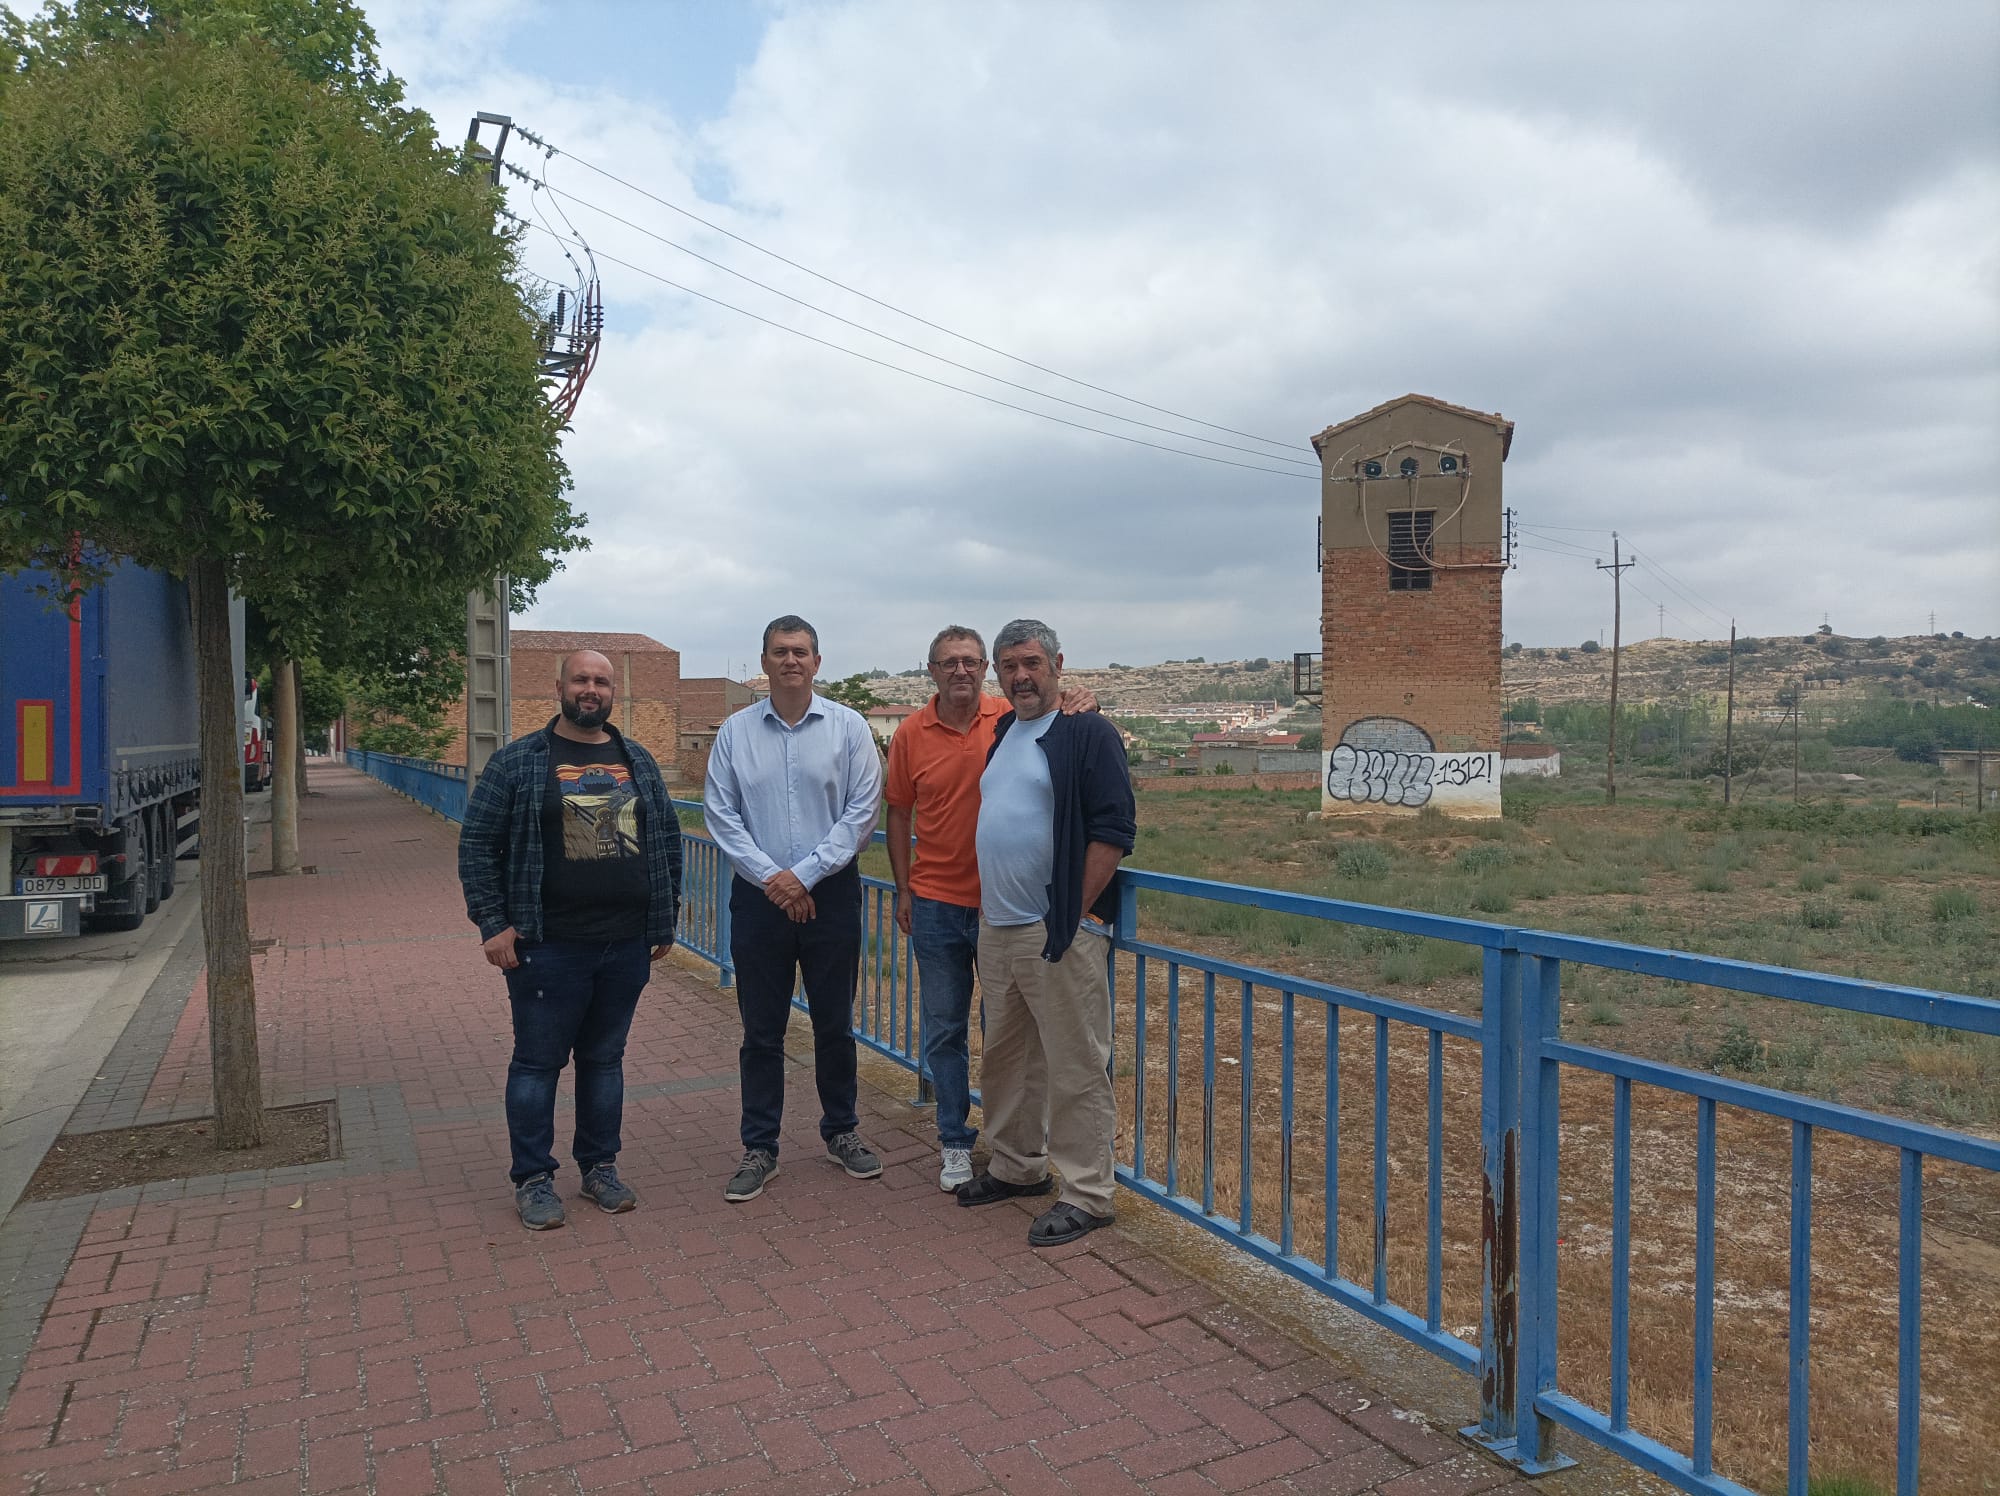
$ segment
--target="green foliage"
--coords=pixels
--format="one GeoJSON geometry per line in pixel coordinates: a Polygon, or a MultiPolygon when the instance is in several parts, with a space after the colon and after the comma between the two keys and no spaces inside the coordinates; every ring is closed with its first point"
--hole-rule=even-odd
{"type": "Polygon", "coordinates": [[[1764,1059],[1762,1047],[1746,1026],[1739,1023],[1728,1027],[1708,1058],[1708,1068],[1715,1071],[1729,1070],[1754,1071],[1763,1069],[1764,1059]]]}
{"type": "Polygon", "coordinates": [[[1844,912],[1839,904],[1826,900],[1808,899],[1801,903],[1799,913],[1800,922],[1807,928],[1824,930],[1837,928],[1844,922],[1844,912]]]}
{"type": "Polygon", "coordinates": [[[1503,720],[1511,722],[1539,722],[1541,709],[1538,699],[1532,696],[1524,696],[1509,704],[1503,712],[1503,720]]]}
{"type": "Polygon", "coordinates": [[[1310,728],[1299,734],[1300,740],[1296,746],[1297,751],[1317,753],[1323,751],[1324,736],[1322,728],[1310,728]]]}
{"type": "Polygon", "coordinates": [[[1505,883],[1498,879],[1489,879],[1478,886],[1473,893],[1471,904],[1474,909],[1486,913],[1504,913],[1513,909],[1513,898],[1505,883]]]}
{"type": "Polygon", "coordinates": [[[1335,855],[1335,872],[1339,877],[1360,881],[1379,881],[1387,876],[1391,867],[1389,855],[1380,848],[1365,842],[1352,842],[1340,845],[1335,855]]]}
{"type": "Polygon", "coordinates": [[[1874,700],[1829,729],[1826,736],[1832,745],[1892,747],[1904,761],[1935,762],[1938,749],[1974,749],[1998,736],[1992,724],[1992,711],[1968,704],[1934,708],[1927,702],[1883,698],[1874,700]]]}
{"type": "Polygon", "coordinates": [[[864,712],[871,708],[883,705],[883,701],[870,690],[868,684],[870,677],[864,673],[856,673],[840,680],[816,682],[815,688],[818,694],[864,712]]]}
{"type": "Polygon", "coordinates": [[[1971,918],[1979,913],[1978,899],[1970,890],[1961,888],[1951,888],[1937,891],[1931,902],[1932,917],[1942,923],[1971,918]]]}
{"type": "MultiPolygon", "coordinates": [[[[196,25],[164,40],[48,53],[6,85],[7,149],[0,158],[0,362],[1,570],[46,561],[77,532],[98,549],[176,573],[214,557],[294,654],[311,654],[332,597],[354,609],[397,610],[412,596],[457,594],[503,570],[534,586],[578,540],[554,419],[539,389],[537,330],[511,276],[515,247],[493,231],[493,197],[407,116],[388,129],[370,94],[367,58],[329,65],[359,71],[346,91],[310,81],[279,51],[249,36],[213,41],[196,25]]],[[[296,0],[254,14],[322,21],[348,8],[296,0]]],[[[243,7],[187,2],[172,12],[230,25],[243,7]]],[[[127,7],[92,7],[88,24],[118,25],[127,7]]]]}
{"type": "Polygon", "coordinates": [[[1581,652],[1588,654],[1594,654],[1600,652],[1601,646],[1596,639],[1585,639],[1580,646],[1581,652]]]}

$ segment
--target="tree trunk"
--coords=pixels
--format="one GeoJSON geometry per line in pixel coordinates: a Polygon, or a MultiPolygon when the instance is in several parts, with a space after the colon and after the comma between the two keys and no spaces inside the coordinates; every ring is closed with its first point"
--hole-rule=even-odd
{"type": "MultiPolygon", "coordinates": [[[[296,754],[297,794],[302,799],[309,793],[307,771],[307,745],[303,727],[303,698],[301,685],[297,693],[298,699],[300,729],[296,736],[297,750],[296,754]]],[[[297,668],[294,661],[295,681],[297,668]]]]}
{"type": "Polygon", "coordinates": [[[202,784],[200,835],[200,884],[207,972],[207,998],[218,1149],[253,1148],[263,1142],[263,1103],[248,931],[243,796],[241,685],[231,656],[227,575],[220,559],[204,559],[189,569],[192,626],[197,648],[202,784]]]}
{"type": "Polygon", "coordinates": [[[274,732],[271,829],[271,873],[280,876],[297,874],[300,867],[298,818],[299,784],[297,769],[300,752],[296,661],[284,656],[275,663],[274,678],[273,728],[274,732]]]}

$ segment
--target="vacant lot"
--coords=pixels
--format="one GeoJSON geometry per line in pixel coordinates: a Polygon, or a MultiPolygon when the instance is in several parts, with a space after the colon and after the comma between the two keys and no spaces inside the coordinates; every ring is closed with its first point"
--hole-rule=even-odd
{"type": "MultiPolygon", "coordinates": [[[[1532,785],[1500,823],[1454,823],[1431,817],[1329,823],[1311,820],[1313,794],[1201,793],[1140,799],[1139,867],[1993,996],[2000,967],[2000,818],[1765,805],[1738,811],[1647,802],[1606,808],[1591,795],[1532,785]]],[[[1585,1042],[1987,1133],[2000,1123],[2000,1042],[1571,966],[1565,973],[1564,1033],[1585,1042]]],[[[1325,1260],[1326,1009],[1294,1002],[1296,1111],[1286,1139],[1280,1112],[1279,990],[1256,988],[1246,1044],[1238,984],[1218,983],[1212,1179],[1202,1170],[1204,986],[1198,972],[1182,971],[1178,1044],[1166,1035],[1164,971],[1149,962],[1145,1117],[1137,1117],[1132,1011],[1135,967],[1121,971],[1121,1085],[1128,1122],[1121,1158],[1142,1133],[1149,1173],[1165,1172],[1169,1052],[1177,1056],[1172,1144],[1180,1189],[1234,1216],[1242,1199],[1239,1140],[1248,1110],[1253,1227],[1276,1240],[1285,1225],[1280,1161],[1290,1152],[1294,1249],[1325,1260]]],[[[1894,1485],[1896,1152],[1822,1135],[1815,1155],[1813,1472],[1854,1476],[1861,1491],[1894,1485]]],[[[1789,1128],[1724,1108],[1720,1120],[1716,1459],[1725,1472],[1765,1489],[1783,1484],[1789,1128]]],[[[2000,1353],[2000,1179],[1934,1163],[1926,1168],[1924,1476],[1928,1490],[1994,1490],[1987,1450],[2000,1445],[2000,1410],[1985,1393],[2000,1353]]],[[[1685,1450],[1691,1437],[1695,1115],[1691,1101],[1640,1086],[1634,1096],[1632,1425],[1685,1450]]],[[[1178,898],[1142,899],[1142,930],[1154,940],[1469,1015],[1479,1009],[1479,958],[1465,947],[1178,898]]],[[[1570,1075],[1563,1093],[1561,1385],[1603,1407],[1609,1398],[1610,1084],[1594,1076],[1570,1075]]],[[[1424,1306],[1428,1057],[1420,1030],[1393,1023],[1386,1034],[1389,1072],[1387,1287],[1397,1303],[1424,1306]]],[[[1478,1053],[1451,1039],[1442,1045],[1442,1322],[1472,1340],[1479,1307],[1478,1053]]],[[[1339,1032],[1339,1270],[1365,1284],[1373,1274],[1375,1024],[1350,1012],[1339,1032]]]]}

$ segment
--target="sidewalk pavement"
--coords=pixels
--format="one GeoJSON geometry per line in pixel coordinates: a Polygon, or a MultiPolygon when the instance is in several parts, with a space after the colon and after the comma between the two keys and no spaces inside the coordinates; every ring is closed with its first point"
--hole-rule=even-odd
{"type": "MultiPolygon", "coordinates": [[[[243,1491],[789,1493],[1291,1492],[1455,1496],[1518,1484],[1506,1468],[1388,1403],[1112,1228],[1050,1253],[1025,1245],[1033,1201],[963,1211],[939,1191],[929,1117],[863,1080],[862,1130],[888,1165],[881,1180],[854,1182],[822,1156],[811,1079],[794,1061],[780,1176],[758,1200],[730,1207],[720,1189],[738,1157],[734,1003],[697,970],[663,962],[643,999],[628,1053],[623,1174],[642,1198],[638,1212],[607,1217],[575,1197],[571,1166],[558,1178],[571,1210],[566,1230],[525,1233],[513,1214],[500,1092],[510,1046],[505,996],[464,919],[454,873],[455,828],[348,769],[316,765],[301,838],[315,875],[254,882],[251,904],[267,1101],[337,1100],[343,1158],[304,1168],[216,1177],[15,1207],[0,1232],[0,1390],[0,1493],[243,1491]]],[[[70,1125],[100,1127],[205,1113],[210,1107],[204,996],[198,975],[168,966],[70,1125]]]]}

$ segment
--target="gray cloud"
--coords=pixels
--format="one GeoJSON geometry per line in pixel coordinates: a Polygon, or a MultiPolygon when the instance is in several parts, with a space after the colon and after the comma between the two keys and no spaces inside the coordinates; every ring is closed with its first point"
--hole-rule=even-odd
{"type": "MultiPolygon", "coordinates": [[[[386,54],[448,130],[473,107],[506,108],[564,147],[691,206],[697,182],[730,184],[704,215],[856,285],[1054,367],[1211,420],[1293,441],[1412,388],[1518,420],[1506,491],[1526,523],[1589,549],[1611,528],[1708,602],[1697,608],[1643,569],[1631,579],[1670,607],[1669,631],[1805,632],[1826,612],[1848,633],[2000,626],[2000,512],[1989,462],[2000,430],[2000,94],[1991,85],[2000,14],[1988,5],[1752,7],[1440,6],[1340,14],[1325,6],[1179,7],[868,4],[780,7],[723,114],[690,127],[667,106],[505,70],[449,3],[379,10],[386,54]]],[[[992,408],[847,359],[606,266],[614,329],[568,447],[597,547],[543,592],[536,625],[643,629],[687,651],[690,672],[744,658],[765,618],[795,607],[821,626],[831,669],[911,663],[946,616],[989,628],[1023,611],[1050,619],[1077,663],[1288,652],[1316,641],[1315,485],[1169,457],[992,408]]],[[[550,180],[779,286],[936,351],[1095,405],[1105,399],[985,356],[743,250],[557,159],[550,180]]],[[[1532,642],[1571,642],[1609,624],[1609,586],[1584,557],[1532,550],[1508,580],[1507,634],[1532,642]]],[[[578,210],[597,247],[793,326],[957,383],[981,383],[839,328],[578,210]]]]}

